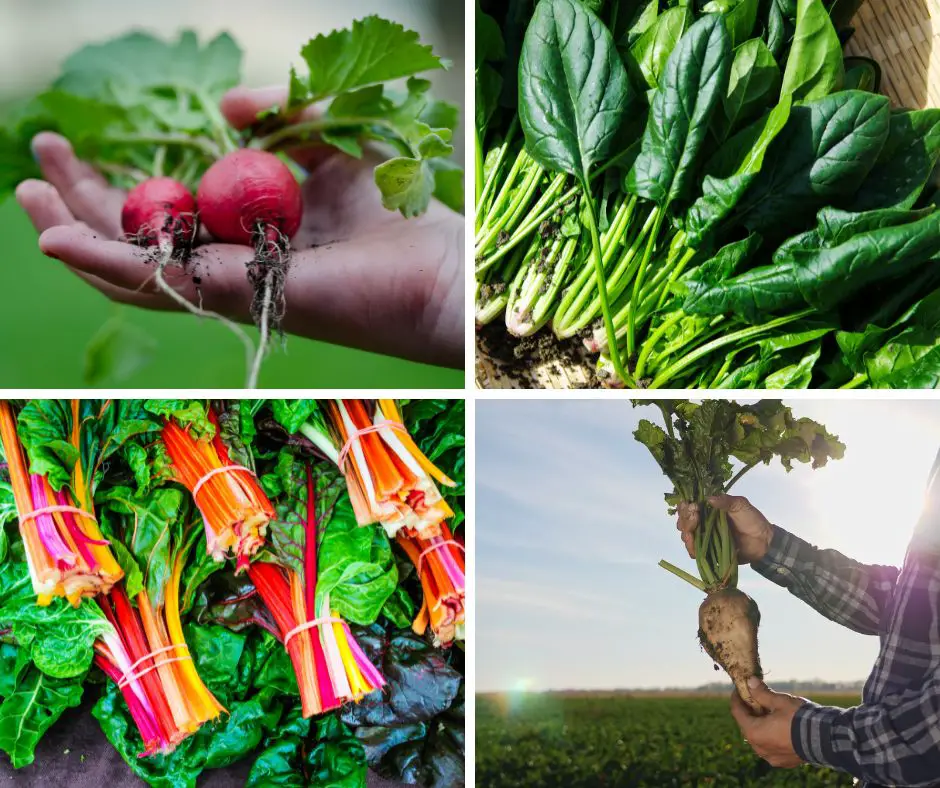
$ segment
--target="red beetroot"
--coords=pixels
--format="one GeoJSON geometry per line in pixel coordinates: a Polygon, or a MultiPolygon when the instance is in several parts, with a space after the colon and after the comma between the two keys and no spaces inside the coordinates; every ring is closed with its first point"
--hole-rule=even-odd
{"type": "Polygon", "coordinates": [[[180,182],[168,177],[155,177],[144,181],[131,190],[124,204],[122,212],[122,227],[125,233],[142,246],[152,246],[163,242],[175,247],[188,247],[194,239],[196,230],[196,202],[187,188],[180,182]]]}
{"type": "Polygon", "coordinates": [[[300,187],[289,168],[273,154],[251,149],[243,149],[228,154],[210,167],[201,180],[197,194],[200,219],[215,238],[224,242],[252,246],[256,246],[257,232],[270,241],[276,241],[272,228],[289,240],[299,230],[302,214],[302,196],[300,187]]]}

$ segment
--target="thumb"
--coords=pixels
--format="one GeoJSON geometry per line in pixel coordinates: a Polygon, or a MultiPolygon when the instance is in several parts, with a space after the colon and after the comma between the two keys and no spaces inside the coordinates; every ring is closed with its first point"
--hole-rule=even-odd
{"type": "Polygon", "coordinates": [[[707,500],[709,505],[714,509],[722,510],[731,514],[739,512],[751,507],[751,505],[747,498],[740,496],[734,496],[726,494],[721,494],[709,497],[707,500]]]}
{"type": "Polygon", "coordinates": [[[754,700],[766,709],[771,710],[776,707],[776,700],[777,694],[768,688],[766,684],[761,679],[756,676],[751,676],[747,682],[747,686],[754,700]]]}

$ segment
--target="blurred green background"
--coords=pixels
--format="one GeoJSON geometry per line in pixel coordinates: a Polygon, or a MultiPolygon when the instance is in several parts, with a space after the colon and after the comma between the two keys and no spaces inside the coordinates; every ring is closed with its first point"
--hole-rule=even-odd
{"type": "MultiPolygon", "coordinates": [[[[8,304],[0,317],[0,386],[11,388],[118,386],[130,388],[242,388],[245,376],[243,347],[224,327],[182,315],[151,312],[114,305],[63,267],[39,253],[36,233],[13,199],[0,203],[0,289],[8,304]]],[[[345,0],[341,3],[313,0],[163,0],[156,4],[131,0],[4,0],[0,28],[0,122],[6,105],[43,89],[56,76],[59,63],[76,48],[139,28],[167,38],[184,29],[195,29],[202,40],[228,30],[245,52],[242,81],[251,86],[286,84],[289,68],[306,39],[375,12],[415,30],[440,54],[455,62],[451,71],[434,76],[435,94],[464,108],[464,13],[462,5],[446,0],[345,0]]],[[[465,373],[292,337],[284,350],[274,350],[265,362],[259,385],[270,388],[309,387],[463,388],[465,373]]],[[[455,143],[457,160],[463,165],[463,136],[459,131],[455,143]]]]}

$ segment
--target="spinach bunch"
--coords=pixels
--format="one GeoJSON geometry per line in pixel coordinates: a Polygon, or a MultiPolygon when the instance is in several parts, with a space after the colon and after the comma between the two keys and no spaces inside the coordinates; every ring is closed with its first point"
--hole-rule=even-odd
{"type": "MultiPolygon", "coordinates": [[[[549,326],[559,340],[581,337],[588,351],[599,353],[598,376],[629,387],[933,386],[940,378],[940,334],[934,321],[940,236],[932,179],[940,154],[940,109],[892,111],[888,98],[878,94],[880,70],[873,60],[843,57],[849,22],[861,3],[825,0],[734,0],[583,3],[579,0],[540,0],[533,10],[519,60],[518,112],[506,111],[506,100],[476,129],[482,178],[477,201],[477,322],[483,325],[505,314],[508,332],[523,337],[549,326]]],[[[511,29],[478,7],[478,40],[485,42],[481,72],[513,65],[500,31],[511,29]]]]}

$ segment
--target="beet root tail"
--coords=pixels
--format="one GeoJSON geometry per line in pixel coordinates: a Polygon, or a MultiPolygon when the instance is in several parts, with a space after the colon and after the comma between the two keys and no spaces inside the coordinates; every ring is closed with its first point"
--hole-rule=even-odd
{"type": "Polygon", "coordinates": [[[753,697],[746,683],[751,676],[763,679],[758,652],[758,630],[760,615],[757,605],[749,596],[734,588],[727,588],[708,595],[699,609],[699,637],[701,644],[710,657],[723,668],[732,680],[742,700],[757,714],[763,714],[767,711],[753,697]]]}

